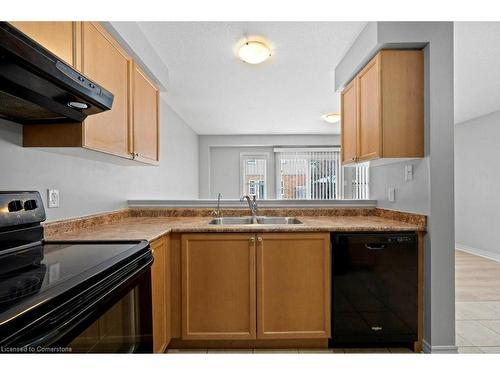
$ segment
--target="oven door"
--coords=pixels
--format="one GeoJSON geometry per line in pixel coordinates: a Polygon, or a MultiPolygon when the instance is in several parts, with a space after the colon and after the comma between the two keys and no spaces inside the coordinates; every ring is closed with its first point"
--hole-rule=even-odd
{"type": "MultiPolygon", "coordinates": [[[[66,345],[67,350],[73,353],[120,353],[151,352],[151,327],[150,310],[142,308],[149,305],[146,301],[150,301],[149,274],[148,272],[137,285],[127,292],[126,290],[121,293],[122,297],[114,303],[107,303],[98,309],[96,318],[89,319],[86,324],[79,326],[88,326],[66,345]]],[[[78,331],[74,330],[73,336],[78,331]]]]}

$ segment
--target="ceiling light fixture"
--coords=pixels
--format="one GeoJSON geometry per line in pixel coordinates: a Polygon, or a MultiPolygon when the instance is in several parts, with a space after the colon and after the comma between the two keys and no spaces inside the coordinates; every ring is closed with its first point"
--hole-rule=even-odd
{"type": "Polygon", "coordinates": [[[322,119],[327,122],[330,123],[335,123],[340,121],[340,113],[338,112],[331,112],[322,116],[322,119]]]}
{"type": "Polygon", "coordinates": [[[240,47],[238,51],[238,55],[242,61],[246,62],[250,64],[259,64],[263,62],[268,59],[271,55],[271,51],[269,47],[265,43],[258,41],[247,41],[240,47]]]}

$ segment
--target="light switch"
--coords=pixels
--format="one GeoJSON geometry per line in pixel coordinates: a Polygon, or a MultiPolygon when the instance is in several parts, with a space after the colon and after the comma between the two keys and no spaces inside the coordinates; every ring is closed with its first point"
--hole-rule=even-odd
{"type": "Polygon", "coordinates": [[[59,201],[60,203],[59,194],[59,190],[57,189],[48,189],[47,194],[48,192],[48,207],[51,208],[55,208],[59,207],[59,201]]]}
{"type": "Polygon", "coordinates": [[[407,165],[405,165],[405,181],[412,181],[413,179],[413,165],[411,164],[407,165]]]}
{"type": "Polygon", "coordinates": [[[391,187],[392,188],[388,188],[388,201],[391,202],[395,202],[395,188],[391,187]]]}

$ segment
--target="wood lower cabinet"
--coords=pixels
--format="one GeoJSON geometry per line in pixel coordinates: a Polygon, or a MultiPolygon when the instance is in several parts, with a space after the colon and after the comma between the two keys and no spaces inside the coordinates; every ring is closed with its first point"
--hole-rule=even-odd
{"type": "Polygon", "coordinates": [[[154,259],[151,272],[152,315],[153,341],[153,353],[161,353],[165,352],[171,337],[171,323],[170,314],[171,309],[170,302],[171,298],[170,293],[170,239],[168,236],[159,239],[151,243],[151,248],[153,253],[154,259]]]}
{"type": "Polygon", "coordinates": [[[243,339],[247,340],[290,339],[327,339],[330,335],[330,249],[328,233],[234,234],[212,234],[182,234],[181,243],[182,310],[181,316],[183,340],[226,340],[243,339]]]}
{"type": "Polygon", "coordinates": [[[423,50],[382,50],[370,61],[344,89],[341,94],[342,148],[342,164],[349,164],[383,158],[391,159],[410,158],[424,157],[424,73],[423,50]]]}
{"type": "Polygon", "coordinates": [[[283,339],[326,338],[330,337],[330,237],[328,233],[266,233],[257,235],[257,339],[283,339]]]}
{"type": "Polygon", "coordinates": [[[250,234],[188,234],[182,236],[181,270],[182,276],[182,338],[186,340],[203,339],[207,340],[222,339],[256,339],[256,314],[255,251],[255,237],[250,234]]]}
{"type": "Polygon", "coordinates": [[[79,40],[81,28],[81,22],[66,22],[30,21],[17,21],[9,23],[56,55],[68,64],[80,70],[80,65],[77,44],[79,40]]]}

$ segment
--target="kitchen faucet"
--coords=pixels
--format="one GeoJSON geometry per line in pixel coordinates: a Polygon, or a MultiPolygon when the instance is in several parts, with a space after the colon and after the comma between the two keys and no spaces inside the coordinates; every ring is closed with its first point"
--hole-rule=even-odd
{"type": "Polygon", "coordinates": [[[246,199],[249,206],[250,212],[251,210],[252,224],[256,224],[257,222],[257,217],[256,219],[257,213],[257,209],[258,209],[255,195],[252,196],[252,198],[248,195],[244,195],[240,198],[240,202],[242,202],[246,199]]]}
{"type": "Polygon", "coordinates": [[[218,193],[217,202],[217,206],[215,210],[213,211],[212,212],[212,216],[219,219],[221,218],[222,214],[220,207],[220,201],[222,197],[222,193],[218,193]]]}

